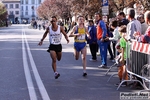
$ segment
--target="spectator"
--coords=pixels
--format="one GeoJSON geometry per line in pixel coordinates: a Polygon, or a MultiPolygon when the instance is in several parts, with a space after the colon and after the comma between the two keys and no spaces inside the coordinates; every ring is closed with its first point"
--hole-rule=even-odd
{"type": "Polygon", "coordinates": [[[43,30],[45,30],[45,22],[42,23],[43,30]]]}
{"type": "MultiPolygon", "coordinates": [[[[111,46],[111,41],[108,40],[108,51],[110,55],[110,60],[112,60],[113,62],[114,57],[111,46]]],[[[113,37],[113,35],[111,31],[111,26],[110,28],[108,24],[106,24],[108,37],[113,37]]]]}
{"type": "MultiPolygon", "coordinates": [[[[120,56],[120,58],[118,68],[118,75],[121,83],[122,80],[128,80],[128,77],[126,69],[126,59],[127,55],[126,48],[126,40],[127,42],[126,38],[127,34],[126,33],[126,26],[124,25],[125,26],[121,26],[119,29],[120,35],[121,37],[120,42],[121,52],[119,56],[120,56]]],[[[121,85],[123,86],[127,86],[127,82],[125,82],[121,85]]],[[[116,84],[117,86],[120,84],[116,84]]]]}
{"type": "MultiPolygon", "coordinates": [[[[141,23],[137,20],[135,18],[135,10],[133,8],[129,8],[128,10],[127,8],[127,17],[130,22],[128,23],[127,28],[127,40],[134,39],[136,39],[134,37],[134,33],[140,33],[141,35],[141,23]]],[[[132,85],[135,86],[142,86],[138,83],[136,82],[132,85]]],[[[137,80],[142,81],[142,79],[138,77],[135,76],[137,80]]]]}
{"type": "Polygon", "coordinates": [[[138,17],[139,22],[140,20],[141,26],[141,34],[145,34],[146,29],[148,28],[148,24],[146,23],[145,22],[144,18],[144,14],[140,14],[138,17]]]}
{"type": "Polygon", "coordinates": [[[134,39],[134,35],[133,37],[134,32],[138,32],[141,33],[141,23],[133,17],[135,17],[135,10],[133,8],[129,8],[128,10],[127,8],[127,17],[130,22],[128,23],[127,28],[128,39],[134,39]]]}
{"type": "Polygon", "coordinates": [[[93,20],[89,20],[88,31],[90,34],[91,39],[88,39],[87,42],[89,44],[90,50],[92,57],[90,60],[91,61],[97,61],[97,54],[96,56],[97,50],[97,45],[98,47],[97,40],[96,29],[96,25],[95,27],[93,20]]]}
{"type": "Polygon", "coordinates": [[[116,55],[116,48],[115,47],[120,38],[120,35],[118,29],[118,21],[114,20],[113,22],[112,20],[111,28],[114,29],[113,33],[113,37],[108,39],[111,40],[113,44],[113,46],[114,58],[116,55]]]}
{"type": "Polygon", "coordinates": [[[34,29],[37,29],[37,21],[35,19],[33,23],[34,29]]]}
{"type": "Polygon", "coordinates": [[[107,68],[107,56],[108,42],[106,41],[105,40],[107,36],[107,30],[105,22],[103,21],[101,15],[99,13],[95,13],[95,19],[97,22],[97,40],[100,50],[100,52],[102,63],[100,66],[97,67],[102,68],[107,68]]]}
{"type": "Polygon", "coordinates": [[[126,18],[125,13],[123,12],[119,12],[119,14],[117,16],[118,21],[122,22],[123,25],[127,25],[129,22],[126,18]]]}
{"type": "MultiPolygon", "coordinates": [[[[145,43],[150,43],[150,26],[148,26],[148,27],[144,35],[140,35],[137,31],[134,35],[138,40],[139,41],[145,43]]],[[[147,11],[145,14],[145,20],[147,24],[150,25],[150,11],[147,11]]]]}

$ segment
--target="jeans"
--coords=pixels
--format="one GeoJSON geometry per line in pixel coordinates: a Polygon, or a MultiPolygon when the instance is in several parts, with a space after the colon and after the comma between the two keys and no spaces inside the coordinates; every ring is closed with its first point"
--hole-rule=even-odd
{"type": "Polygon", "coordinates": [[[108,42],[103,42],[100,40],[97,41],[100,49],[100,53],[102,62],[102,65],[107,65],[107,52],[108,46],[108,42]]]}

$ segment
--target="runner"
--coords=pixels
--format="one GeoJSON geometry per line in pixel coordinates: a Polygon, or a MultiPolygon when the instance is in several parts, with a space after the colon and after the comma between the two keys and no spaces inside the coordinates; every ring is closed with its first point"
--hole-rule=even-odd
{"type": "Polygon", "coordinates": [[[73,28],[70,33],[69,37],[74,37],[74,42],[75,40],[74,45],[74,56],[77,61],[79,58],[79,53],[81,52],[82,63],[83,67],[83,76],[87,76],[86,69],[86,56],[87,52],[86,47],[86,37],[87,35],[90,40],[90,34],[89,36],[88,30],[84,25],[84,17],[82,16],[78,16],[77,19],[77,25],[73,27],[73,28]]]}
{"type": "Polygon", "coordinates": [[[55,78],[56,79],[61,75],[57,72],[56,63],[56,58],[59,62],[61,60],[62,52],[62,47],[61,43],[62,33],[67,41],[68,44],[69,42],[68,37],[65,32],[63,28],[64,27],[62,27],[58,25],[57,24],[57,20],[56,16],[52,16],[51,19],[51,23],[52,25],[48,27],[45,33],[44,33],[42,38],[38,45],[41,46],[43,43],[43,41],[46,37],[49,32],[49,37],[50,45],[48,50],[47,50],[50,54],[50,56],[52,60],[52,67],[54,72],[55,78]]]}

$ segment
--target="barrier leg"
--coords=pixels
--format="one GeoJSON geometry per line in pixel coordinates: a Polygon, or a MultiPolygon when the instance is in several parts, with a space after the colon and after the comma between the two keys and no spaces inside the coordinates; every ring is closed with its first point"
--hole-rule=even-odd
{"type": "Polygon", "coordinates": [[[150,90],[141,90],[140,89],[139,94],[142,92],[150,92],[150,90]]]}
{"type": "Polygon", "coordinates": [[[147,80],[142,79],[143,83],[144,86],[146,90],[150,90],[150,81],[147,81],[148,84],[147,85],[145,81],[147,80]]]}
{"type": "Polygon", "coordinates": [[[109,74],[108,73],[112,68],[113,67],[117,65],[117,63],[115,63],[111,66],[110,67],[107,71],[105,75],[109,74]]]}
{"type": "Polygon", "coordinates": [[[119,85],[117,88],[118,91],[120,87],[124,82],[139,82],[145,90],[145,86],[140,82],[142,81],[136,80],[123,80],[119,85]]]}
{"type": "Polygon", "coordinates": [[[108,83],[112,77],[116,75],[119,75],[117,74],[112,74],[107,81],[108,83]]]}

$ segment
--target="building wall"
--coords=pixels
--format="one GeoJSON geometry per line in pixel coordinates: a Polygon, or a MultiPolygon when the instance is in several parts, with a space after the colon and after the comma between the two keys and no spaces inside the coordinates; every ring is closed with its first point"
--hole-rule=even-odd
{"type": "Polygon", "coordinates": [[[38,17],[36,11],[36,10],[38,7],[44,0],[2,0],[2,2],[6,5],[9,17],[13,12],[14,18],[14,19],[11,18],[12,21],[14,21],[17,16],[19,19],[20,22],[21,20],[21,24],[25,19],[28,23],[33,19],[38,19],[38,17]],[[18,6],[20,7],[16,8],[16,4],[20,5],[18,6]],[[13,4],[13,8],[12,6],[13,4]]]}
{"type": "Polygon", "coordinates": [[[29,23],[32,19],[38,19],[38,17],[36,11],[36,10],[38,7],[44,0],[21,0],[20,2],[21,8],[20,6],[21,12],[21,18],[23,19],[27,19],[29,23]]]}
{"type": "Polygon", "coordinates": [[[13,22],[15,22],[15,18],[18,18],[19,20],[20,16],[20,1],[14,1],[10,2],[12,1],[5,1],[7,0],[3,1],[3,2],[5,5],[7,9],[8,13],[8,19],[13,22]]]}

